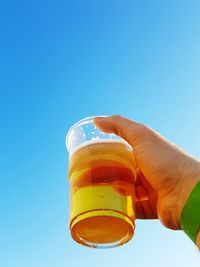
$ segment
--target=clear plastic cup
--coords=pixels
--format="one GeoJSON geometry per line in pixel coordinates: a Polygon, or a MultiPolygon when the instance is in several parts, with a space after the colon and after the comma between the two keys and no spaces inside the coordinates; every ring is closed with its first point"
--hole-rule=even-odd
{"type": "Polygon", "coordinates": [[[123,139],[113,134],[108,134],[101,131],[93,124],[93,117],[89,117],[79,121],[72,126],[69,131],[66,138],[66,145],[69,152],[69,172],[70,194],[70,229],[72,237],[75,241],[83,245],[98,248],[105,248],[119,246],[129,241],[132,237],[134,233],[135,223],[135,181],[136,175],[132,147],[123,139]]]}

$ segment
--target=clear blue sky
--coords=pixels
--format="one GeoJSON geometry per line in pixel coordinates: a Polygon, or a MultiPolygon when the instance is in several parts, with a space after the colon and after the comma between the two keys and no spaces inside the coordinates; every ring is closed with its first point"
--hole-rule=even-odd
{"type": "Polygon", "coordinates": [[[68,155],[65,148],[65,135],[70,126],[79,119],[96,114],[120,114],[149,125],[193,155],[200,158],[200,0],[136,1],[104,0],[100,1],[62,0],[42,0],[16,1],[10,0],[1,3],[0,12],[0,194],[0,265],[4,267],[84,267],[101,266],[129,267],[133,266],[150,267],[158,266],[195,267],[200,266],[200,256],[191,241],[182,233],[168,230],[156,221],[138,221],[135,235],[132,241],[122,247],[108,250],[96,250],[83,247],[73,242],[68,229],[69,217],[69,189],[67,177],[68,166],[68,155]]]}

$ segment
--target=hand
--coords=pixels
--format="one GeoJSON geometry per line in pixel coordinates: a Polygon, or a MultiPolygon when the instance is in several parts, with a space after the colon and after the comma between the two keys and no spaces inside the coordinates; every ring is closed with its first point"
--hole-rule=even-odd
{"type": "Polygon", "coordinates": [[[138,175],[136,182],[136,217],[145,219],[152,218],[159,218],[162,223],[167,227],[171,229],[180,229],[179,220],[184,205],[190,193],[196,184],[200,179],[200,162],[196,160],[168,141],[159,134],[147,126],[137,123],[121,116],[113,116],[109,117],[98,117],[94,118],[94,122],[97,127],[103,131],[109,133],[114,133],[127,141],[133,148],[133,153],[136,163],[138,175]]]}

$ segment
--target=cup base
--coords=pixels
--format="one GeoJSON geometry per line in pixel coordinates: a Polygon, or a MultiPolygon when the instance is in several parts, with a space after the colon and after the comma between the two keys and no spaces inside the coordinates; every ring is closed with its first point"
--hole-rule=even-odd
{"type": "Polygon", "coordinates": [[[119,246],[124,244],[128,242],[132,237],[134,233],[135,223],[134,225],[134,220],[125,215],[114,210],[93,210],[80,215],[79,215],[71,221],[70,226],[72,237],[75,241],[83,245],[95,248],[109,248],[119,246]]]}

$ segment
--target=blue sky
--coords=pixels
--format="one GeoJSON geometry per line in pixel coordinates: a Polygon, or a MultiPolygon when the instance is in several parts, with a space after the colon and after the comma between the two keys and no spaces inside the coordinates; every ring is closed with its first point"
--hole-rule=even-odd
{"type": "Polygon", "coordinates": [[[174,232],[165,228],[157,221],[137,221],[135,236],[128,244],[118,248],[106,250],[96,250],[83,247],[73,242],[68,229],[69,217],[69,187],[67,179],[68,163],[68,155],[65,148],[65,135],[70,126],[79,119],[96,114],[120,114],[149,125],[193,155],[200,158],[200,15],[200,4],[199,0],[183,1],[170,0],[166,1],[121,1],[117,0],[87,1],[73,0],[15,1],[11,0],[1,3],[0,14],[0,180],[0,265],[6,267],[19,267],[112,266],[158,266],[197,267],[200,263],[200,256],[191,241],[181,232],[174,232]]]}

